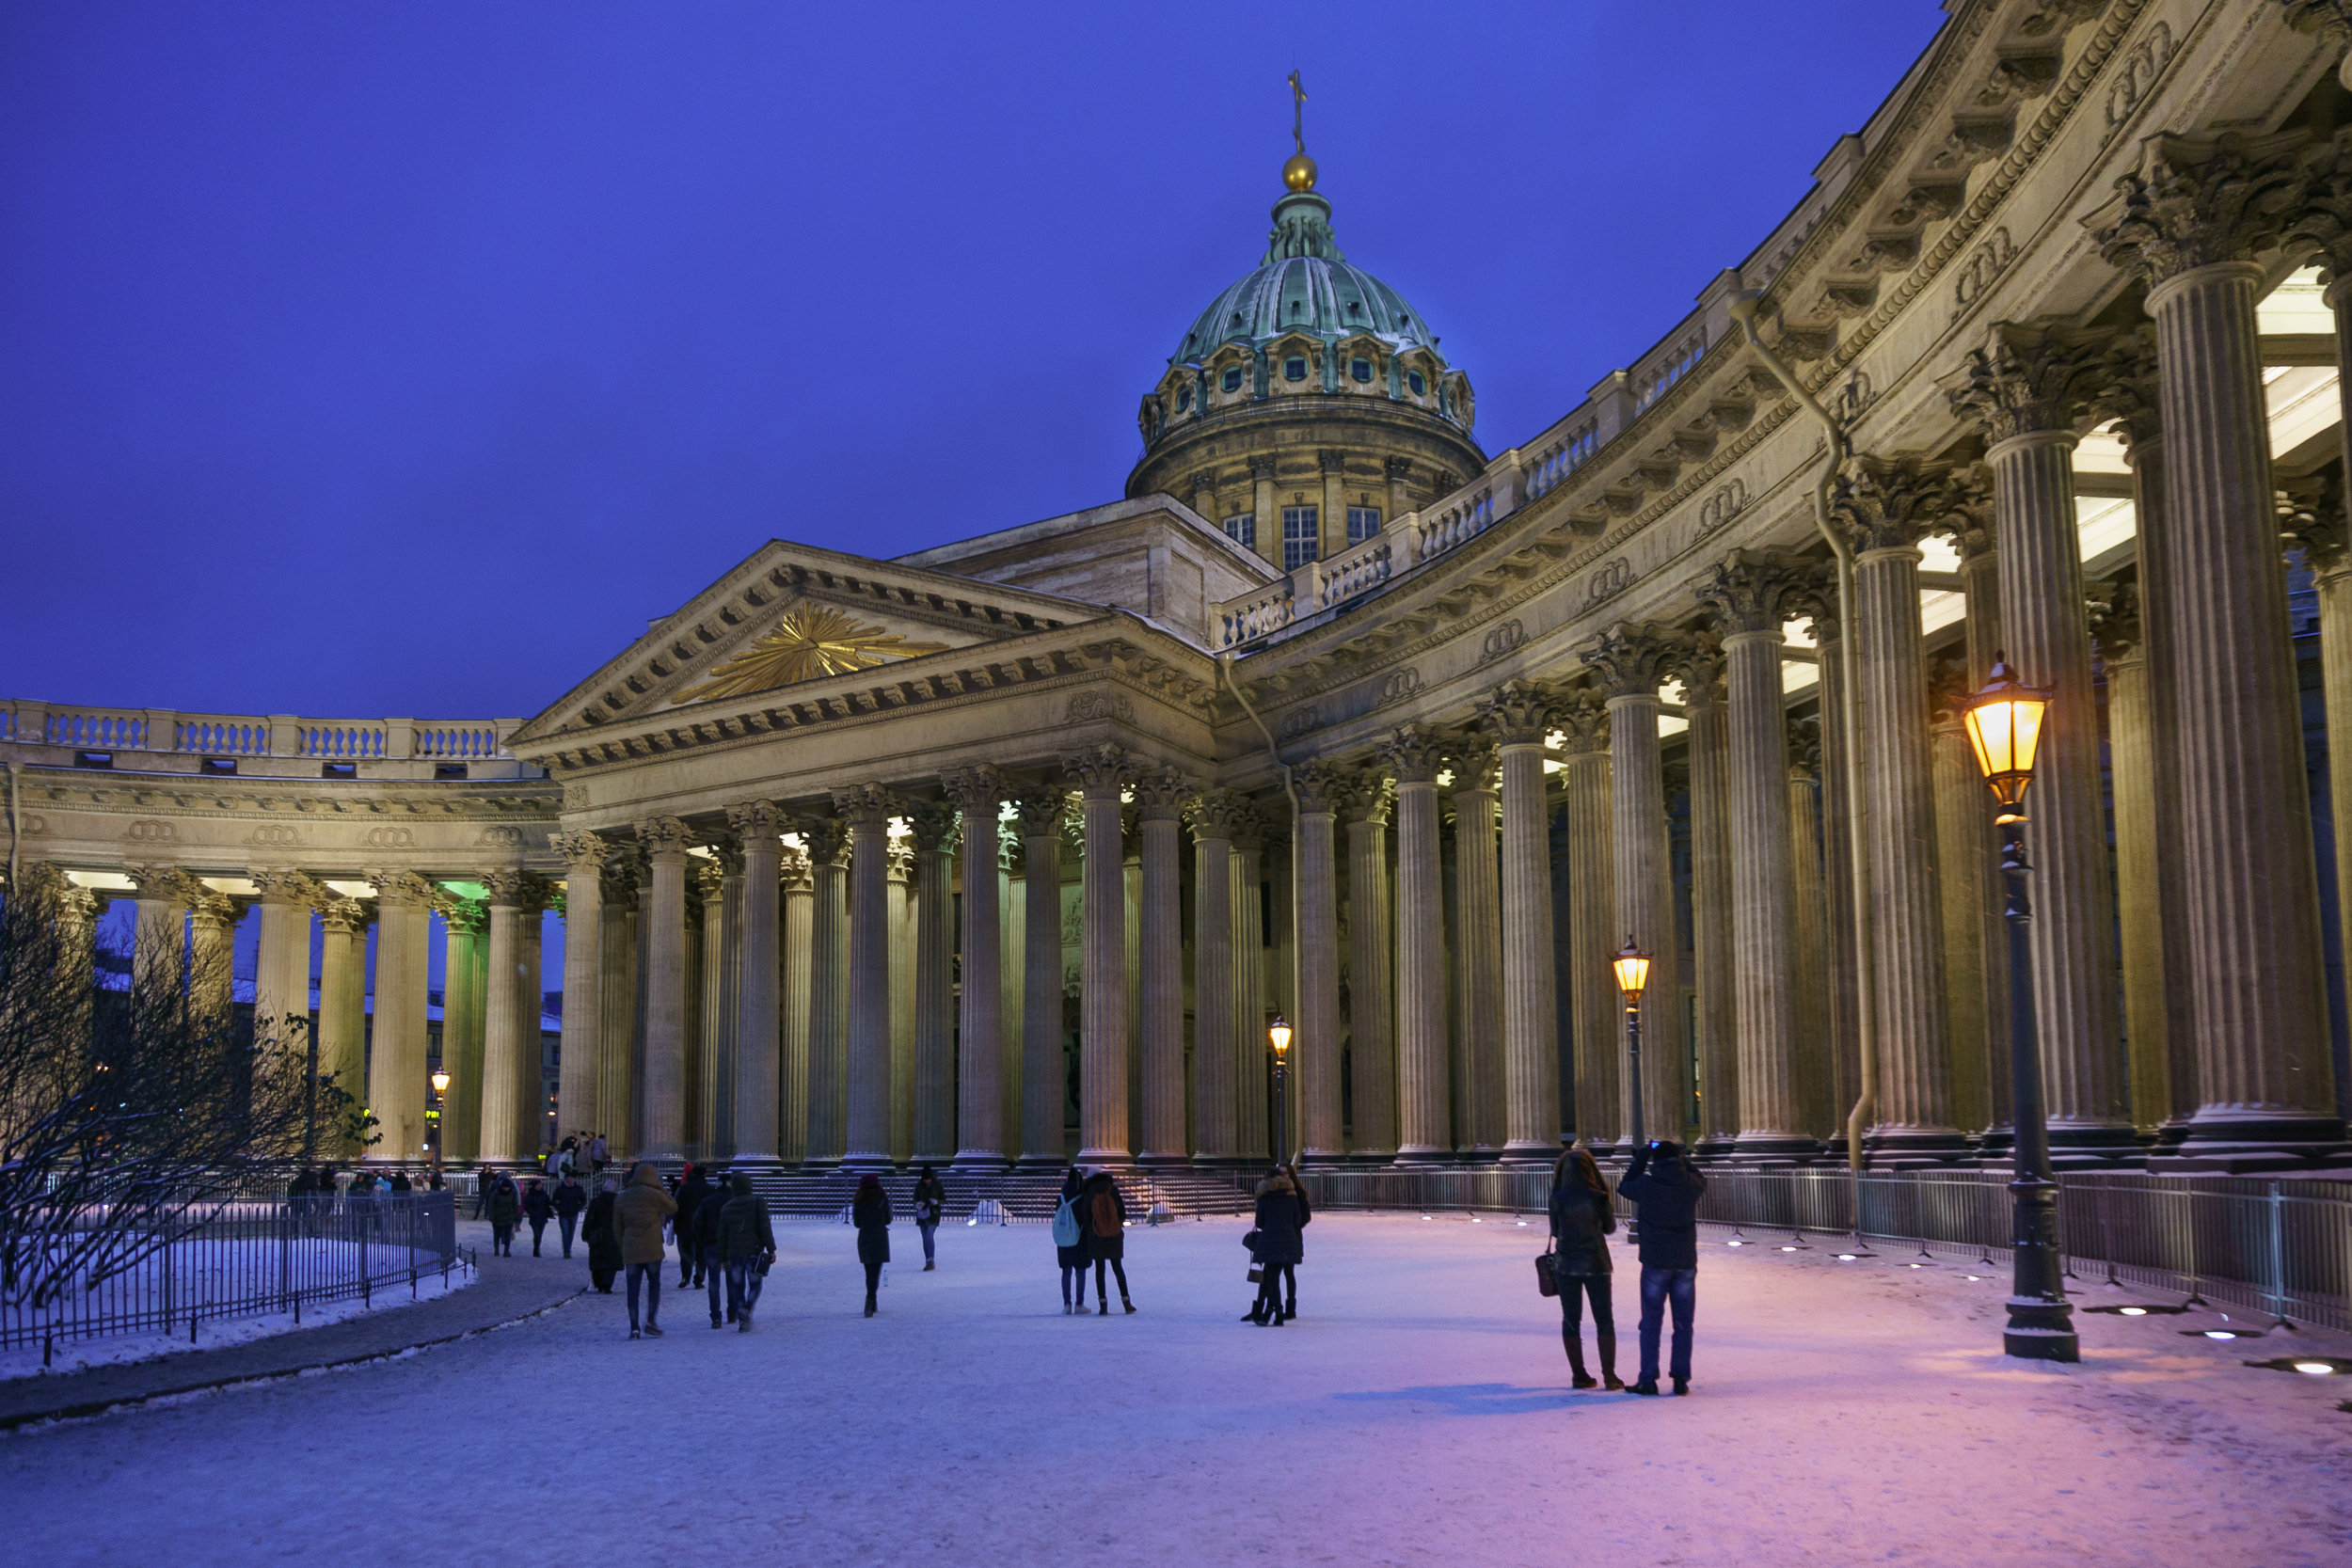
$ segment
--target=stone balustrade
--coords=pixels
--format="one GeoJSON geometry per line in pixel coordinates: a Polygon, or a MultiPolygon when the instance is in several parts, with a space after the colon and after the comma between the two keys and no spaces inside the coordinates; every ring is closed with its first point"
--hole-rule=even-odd
{"type": "Polygon", "coordinates": [[[510,779],[542,777],[542,769],[517,761],[505,741],[525,721],[519,718],[453,720],[313,718],[293,715],[239,715],[80,705],[20,699],[0,702],[0,742],[24,749],[20,760],[104,769],[188,773],[235,773],[272,777],[320,777],[324,768],[350,768],[323,776],[382,779],[510,779]]]}

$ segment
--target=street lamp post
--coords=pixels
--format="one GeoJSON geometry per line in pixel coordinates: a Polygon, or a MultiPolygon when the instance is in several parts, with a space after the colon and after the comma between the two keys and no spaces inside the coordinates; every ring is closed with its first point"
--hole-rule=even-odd
{"type": "Polygon", "coordinates": [[[1612,961],[1623,997],[1627,1024],[1630,1079],[1630,1145],[1638,1152],[1645,1137],[1641,1068],[1641,1000],[1645,988],[1651,958],[1638,947],[1629,934],[1627,943],[1612,961]]]}
{"type": "Polygon", "coordinates": [[[1995,821],[2003,836],[2001,865],[2007,886],[2011,1001],[2011,1059],[2015,1124],[2012,1192],[2012,1288],[2004,1337],[2005,1354],[2074,1363],[2080,1355],[2064,1289],[2058,1233],[2058,1185],[2051,1171],[2028,942],[2031,912],[2026,878],[2031,869],[2025,849],[2023,799],[2029,785],[2050,692],[2023,685],[1997,653],[1985,686],[1975,695],[1963,718],[1976,760],[1997,802],[1995,821]]]}
{"type": "Polygon", "coordinates": [[[1276,1108],[1274,1140],[1275,1164],[1279,1168],[1285,1161],[1287,1124],[1287,1053],[1291,1044],[1293,1030],[1278,1012],[1267,1031],[1275,1058],[1276,1108]]]}
{"type": "Polygon", "coordinates": [[[433,1109],[435,1124],[433,1174],[437,1180],[443,1175],[443,1155],[446,1138],[446,1094],[452,1076],[445,1070],[437,1070],[429,1076],[434,1094],[433,1109]]]}

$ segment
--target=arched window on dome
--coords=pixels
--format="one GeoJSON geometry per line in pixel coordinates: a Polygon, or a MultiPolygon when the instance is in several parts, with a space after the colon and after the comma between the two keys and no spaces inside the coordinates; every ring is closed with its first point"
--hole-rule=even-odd
{"type": "Polygon", "coordinates": [[[1369,358],[1359,356],[1351,359],[1349,369],[1352,379],[1359,383],[1368,384],[1373,381],[1375,372],[1373,362],[1369,358]]]}
{"type": "Polygon", "coordinates": [[[1227,368],[1223,372],[1220,382],[1221,389],[1229,394],[1241,390],[1245,373],[1243,368],[1235,366],[1227,368]]]}
{"type": "Polygon", "coordinates": [[[1179,388],[1176,405],[1179,413],[1186,412],[1190,407],[1192,401],[1192,388],[1188,384],[1179,388]]]}
{"type": "Polygon", "coordinates": [[[1303,356],[1292,356],[1285,358],[1283,362],[1282,372],[1285,379],[1292,382],[1303,382],[1308,376],[1308,359],[1303,356]]]}

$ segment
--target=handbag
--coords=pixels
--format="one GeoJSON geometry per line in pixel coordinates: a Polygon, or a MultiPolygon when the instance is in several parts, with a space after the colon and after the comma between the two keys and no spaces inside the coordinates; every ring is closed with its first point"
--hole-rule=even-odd
{"type": "Polygon", "coordinates": [[[1247,1281],[1254,1285],[1262,1285],[1263,1281],[1263,1269],[1262,1265],[1253,1261],[1247,1273],[1247,1281]]]}
{"type": "Polygon", "coordinates": [[[1535,1258],[1534,1261],[1539,1291],[1543,1297],[1553,1298],[1559,1294],[1559,1287],[1554,1269],[1556,1259],[1551,1247],[1548,1245],[1547,1250],[1535,1258]]]}

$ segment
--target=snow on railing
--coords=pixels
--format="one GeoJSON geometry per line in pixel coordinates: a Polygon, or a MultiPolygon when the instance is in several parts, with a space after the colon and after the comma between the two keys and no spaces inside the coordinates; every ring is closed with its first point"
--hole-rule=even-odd
{"type": "Polygon", "coordinates": [[[481,720],[345,719],[188,713],[167,710],[111,709],[19,700],[0,702],[0,741],[103,752],[132,752],[223,757],[313,758],[333,761],[431,759],[437,761],[512,758],[505,738],[521,726],[521,719],[481,720]]]}

